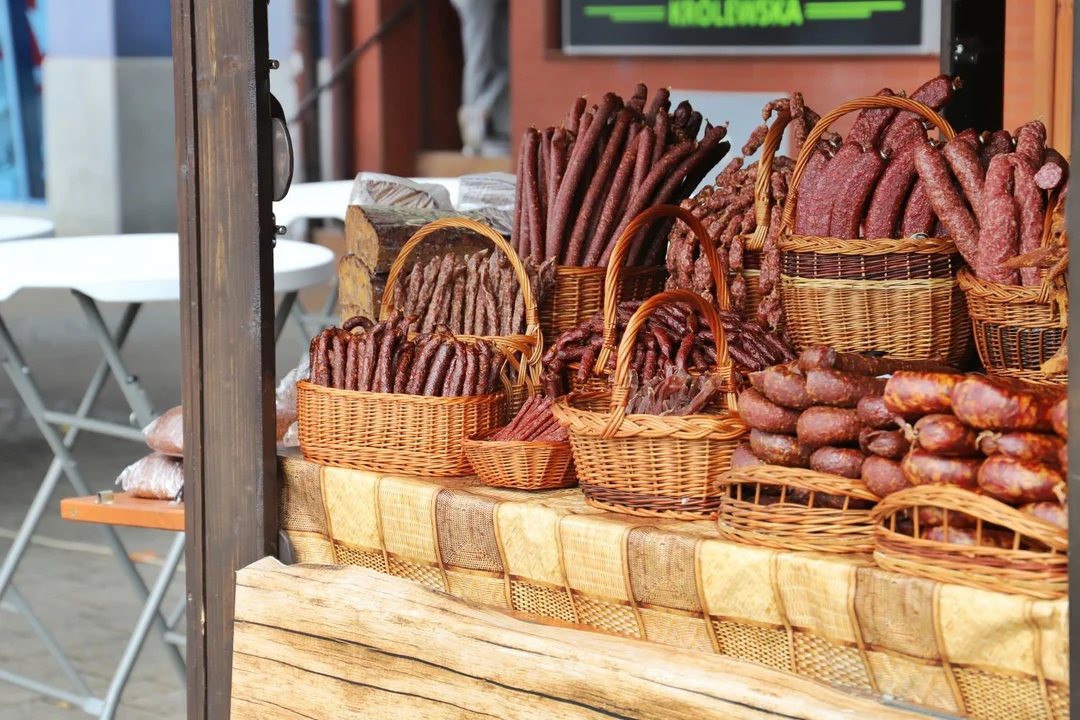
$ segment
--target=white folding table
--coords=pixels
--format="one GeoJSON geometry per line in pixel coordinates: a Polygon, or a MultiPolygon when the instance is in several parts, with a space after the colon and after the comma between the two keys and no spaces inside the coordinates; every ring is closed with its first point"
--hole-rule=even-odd
{"type": "Polygon", "coordinates": [[[4,242],[25,239],[47,238],[53,236],[55,228],[52,222],[42,218],[13,216],[0,216],[0,242],[4,242]]]}
{"type": "MultiPolygon", "coordinates": [[[[0,567],[0,600],[8,594],[8,609],[22,614],[75,688],[72,692],[0,668],[0,680],[67,702],[92,715],[112,719],[133,666],[152,626],[163,635],[180,619],[182,606],[166,620],[161,617],[160,604],[183,554],[184,537],[181,532],[171,546],[153,589],[149,591],[112,526],[101,525],[109,544],[144,605],[138,622],[104,699],[96,697],[11,581],[62,473],[80,497],[91,493],[70,451],[82,430],[145,442],[141,430],[156,416],[145,392],[120,353],[142,303],[180,299],[179,245],[176,233],[25,240],[0,243],[0,360],[55,456],[12,545],[0,567]],[[61,413],[47,408],[31,372],[2,318],[2,303],[21,290],[33,288],[67,289],[73,293],[104,355],[75,413],[61,413]],[[132,412],[130,425],[115,424],[89,416],[94,404],[110,374],[116,380],[132,412]],[[109,329],[98,308],[99,301],[127,304],[115,331],[109,329]],[[55,425],[69,428],[62,437],[55,425]]],[[[285,296],[281,304],[287,307],[299,289],[327,282],[334,274],[334,254],[325,247],[280,239],[274,250],[274,291],[285,296]]],[[[181,678],[186,678],[183,658],[175,644],[167,647],[181,678]]],[[[287,313],[279,309],[274,331],[279,335],[287,313]]]]}

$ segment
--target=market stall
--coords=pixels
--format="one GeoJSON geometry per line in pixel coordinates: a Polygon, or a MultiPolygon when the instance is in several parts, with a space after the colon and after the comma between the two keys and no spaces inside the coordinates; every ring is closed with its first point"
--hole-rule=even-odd
{"type": "MultiPolygon", "coordinates": [[[[827,717],[843,712],[1054,718],[1069,716],[1067,514],[1068,152],[1053,150],[1038,119],[1016,129],[951,127],[946,109],[963,84],[944,74],[904,93],[888,89],[815,113],[796,91],[769,104],[745,147],[732,149],[722,123],[643,85],[574,103],[564,118],[541,119],[523,135],[508,216],[492,210],[408,220],[417,208],[349,208],[341,325],[316,335],[295,387],[298,450],[274,450],[268,382],[237,392],[233,408],[214,400],[206,379],[188,386],[185,409],[189,558],[194,589],[190,609],[194,716],[233,711],[238,717],[355,714],[388,708],[391,695],[432,716],[504,715],[518,693],[537,693],[538,678],[555,687],[566,716],[656,717],[695,712],[760,717],[827,717]],[[710,680],[716,667],[732,682],[725,697],[664,699],[710,680]],[[299,567],[255,560],[273,552],[279,523],[299,567]],[[490,632],[509,638],[470,663],[470,653],[490,632]],[[639,685],[634,652],[648,663],[649,688],[639,685]],[[576,633],[585,651],[558,665],[576,633]],[[752,690],[762,676],[782,699],[752,690]],[[618,703],[619,683],[641,703],[618,703]]],[[[196,379],[228,370],[218,352],[264,353],[263,334],[228,335],[244,314],[198,315],[231,282],[247,282],[259,328],[266,237],[239,264],[218,266],[202,226],[190,229],[190,366],[196,379]]],[[[253,170],[205,157],[198,194],[253,170]]],[[[196,68],[228,48],[190,52],[196,68]]],[[[249,217],[245,228],[250,238],[266,225],[249,217]]],[[[220,93],[224,113],[240,95],[220,93]]]]}

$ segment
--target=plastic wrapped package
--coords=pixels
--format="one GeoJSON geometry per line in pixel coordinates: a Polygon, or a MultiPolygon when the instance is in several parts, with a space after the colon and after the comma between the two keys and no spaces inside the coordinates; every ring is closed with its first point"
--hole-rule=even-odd
{"type": "Polygon", "coordinates": [[[431,183],[419,183],[409,179],[380,173],[361,172],[355,177],[349,205],[376,205],[452,212],[454,208],[448,191],[443,185],[431,183]]]}
{"type": "Polygon", "coordinates": [[[504,234],[509,234],[512,230],[516,195],[516,178],[513,174],[498,172],[468,175],[460,177],[459,195],[457,209],[461,211],[478,211],[488,218],[490,226],[504,234]]]}
{"type": "Polygon", "coordinates": [[[289,372],[280,382],[276,391],[276,439],[278,443],[288,447],[298,446],[297,412],[297,395],[296,386],[298,382],[308,379],[310,374],[309,361],[306,357],[298,367],[289,372]]]}
{"type": "Polygon", "coordinates": [[[153,450],[162,454],[177,457],[183,457],[183,427],[182,406],[177,406],[165,412],[150,423],[147,427],[143,429],[143,433],[147,440],[147,445],[153,450]]]}
{"type": "Polygon", "coordinates": [[[166,500],[178,499],[182,493],[184,480],[182,460],[159,452],[155,452],[137,461],[123,470],[116,481],[124,491],[140,498],[166,500]]]}

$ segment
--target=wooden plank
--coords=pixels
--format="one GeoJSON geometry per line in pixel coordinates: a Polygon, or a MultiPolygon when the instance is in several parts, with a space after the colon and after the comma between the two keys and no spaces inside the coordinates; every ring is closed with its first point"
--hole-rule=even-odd
{"type": "MultiPolygon", "coordinates": [[[[348,207],[345,225],[346,251],[353,254],[365,266],[375,273],[387,273],[401,248],[414,233],[429,222],[450,217],[468,217],[484,222],[483,217],[472,213],[447,212],[380,206],[353,206],[348,207]]],[[[451,249],[465,253],[484,247],[492,247],[490,242],[464,230],[446,229],[432,235],[410,255],[410,266],[416,259],[425,260],[435,255],[440,255],[451,249]]]]}
{"type": "Polygon", "coordinates": [[[679,720],[718,717],[740,720],[871,717],[886,720],[914,719],[926,716],[844,693],[809,680],[734,659],[631,639],[526,622],[491,608],[472,605],[414,583],[359,567],[291,566],[267,558],[238,572],[232,716],[237,720],[275,718],[521,718],[525,719],[640,718],[679,720]]]}
{"type": "Polygon", "coordinates": [[[273,235],[267,3],[229,0],[173,0],[172,18],[180,222],[181,308],[185,462],[188,695],[188,718],[228,718],[230,699],[233,604],[236,569],[275,551],[278,488],[275,480],[273,298],[273,235]]]}
{"type": "Polygon", "coordinates": [[[144,499],[135,497],[126,493],[115,493],[111,502],[104,503],[94,496],[61,499],[61,516],[64,520],[180,532],[184,532],[184,504],[162,500],[144,499]]]}
{"type": "Polygon", "coordinates": [[[1033,0],[1033,51],[1031,79],[1033,95],[1032,117],[1042,117],[1047,128],[1048,138],[1052,139],[1054,131],[1055,81],[1055,47],[1057,32],[1056,24],[1058,15],[1057,0],[1033,0]]]}
{"type": "MultiPolygon", "coordinates": [[[[1080,74],[1073,72],[1070,76],[1069,107],[1072,114],[1069,122],[1070,138],[1070,158],[1080,157],[1080,133],[1074,126],[1080,118],[1080,74]]],[[[1073,362],[1069,370],[1068,399],[1068,411],[1071,428],[1080,428],[1080,363],[1073,362]]],[[[1080,228],[1080,193],[1069,193],[1067,197],[1067,227],[1074,229],[1069,235],[1069,253],[1080,258],[1080,232],[1076,232],[1074,228],[1080,228]]],[[[1068,438],[1069,478],[1074,484],[1080,482],[1080,432],[1070,432],[1068,438]]],[[[1071,647],[1080,647],[1080,603],[1069,603],[1069,643],[1071,647]]],[[[1080,43],[1075,42],[1080,31],[1080,16],[1072,12],[1070,3],[1071,22],[1066,25],[1072,29],[1069,34],[1072,47],[1071,62],[1073,66],[1080,62],[1080,43]]],[[[1075,703],[1080,706],[1080,680],[1077,676],[1080,664],[1070,663],[1070,681],[1069,690],[1070,706],[1075,703]]],[[[1080,525],[1080,503],[1074,503],[1069,510],[1070,539],[1076,541],[1074,535],[1080,525]]],[[[1069,569],[1069,590],[1080,592],[1080,563],[1071,563],[1069,569]]],[[[1080,333],[1073,332],[1068,335],[1068,352],[1073,357],[1080,357],[1080,333]]],[[[1080,318],[1073,318],[1077,313],[1075,302],[1070,304],[1068,319],[1073,328],[1080,327],[1080,318]]],[[[1071,268],[1069,274],[1069,290],[1073,298],[1077,297],[1078,288],[1072,281],[1071,268]]],[[[1059,17],[1059,27],[1063,23],[1059,17]]]]}
{"type": "Polygon", "coordinates": [[[1072,105],[1073,49],[1074,4],[1073,0],[1057,0],[1056,37],[1054,43],[1055,57],[1053,74],[1054,80],[1054,97],[1053,110],[1052,131],[1049,135],[1049,143],[1057,149],[1071,148],[1072,105]]]}

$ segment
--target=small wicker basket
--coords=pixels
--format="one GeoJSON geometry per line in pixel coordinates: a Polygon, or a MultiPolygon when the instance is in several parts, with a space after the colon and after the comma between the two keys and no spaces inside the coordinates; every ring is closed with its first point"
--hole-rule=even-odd
{"type": "MultiPolygon", "coordinates": [[[[505,389],[509,415],[516,413],[525,399],[533,394],[538,384],[543,341],[535,296],[524,267],[517,254],[500,233],[486,225],[464,217],[455,217],[434,221],[423,226],[403,245],[389,271],[382,297],[379,317],[383,320],[387,319],[393,310],[395,289],[399,278],[405,270],[405,264],[412,251],[427,238],[446,228],[462,228],[487,239],[508,258],[521,287],[524,301],[526,329],[524,334],[505,336],[484,336],[508,357],[515,381],[505,389]]],[[[458,335],[459,339],[468,340],[470,336],[458,335]]]]}
{"type": "MultiPolygon", "coordinates": [[[[1068,531],[986,496],[952,486],[920,486],[895,493],[881,500],[871,514],[875,523],[875,562],[884,569],[937,581],[1046,599],[1068,597],[1068,531]],[[918,523],[919,507],[963,514],[981,542],[975,546],[922,539],[918,523]],[[981,545],[983,534],[994,529],[1011,541],[1009,547],[991,547],[981,545]],[[913,526],[905,530],[900,522],[905,514],[913,516],[913,526]]],[[[961,527],[945,514],[945,527],[961,527]]]]}
{"type": "Polygon", "coordinates": [[[869,509],[855,506],[879,501],[861,480],[853,480],[805,469],[766,465],[733,470],[723,474],[717,482],[725,491],[718,518],[720,537],[741,543],[784,550],[837,553],[871,553],[874,548],[874,528],[869,509]]]}
{"type": "Polygon", "coordinates": [[[927,106],[903,97],[872,96],[845,103],[823,117],[810,132],[795,166],[779,230],[782,300],[796,350],[819,344],[850,352],[882,352],[898,358],[930,360],[957,367],[970,353],[972,337],[964,296],[955,279],[964,262],[952,240],[935,238],[873,239],[844,239],[793,235],[800,182],[816,145],[831,124],[850,112],[871,108],[891,107],[918,114],[932,123],[951,141],[955,132],[942,117],[927,106]]]}
{"type": "MultiPolygon", "coordinates": [[[[604,320],[604,342],[586,382],[582,382],[577,372],[579,363],[568,364],[568,375],[570,386],[574,392],[602,392],[609,389],[612,375],[607,368],[618,341],[616,336],[618,304],[625,299],[622,291],[626,271],[623,267],[623,261],[636,234],[660,218],[671,217],[686,223],[698,241],[712,271],[714,281],[722,276],[723,271],[715,249],[701,221],[684,208],[676,205],[667,204],[652,207],[642,213],[629,224],[614,245],[604,284],[605,289],[603,306],[604,320]]],[[[726,282],[717,283],[717,306],[724,311],[731,308],[731,300],[726,282]]]]}
{"type": "MultiPolygon", "coordinates": [[[[1046,374],[1041,366],[1057,353],[1067,340],[1068,324],[1068,290],[1064,278],[1051,279],[1047,274],[1040,286],[1011,286],[980,280],[966,267],[958,276],[959,286],[965,293],[979,357],[988,374],[1018,378],[1033,383],[1052,385],[1067,384],[1068,373],[1046,374]]],[[[1055,212],[1047,212],[1043,244],[1068,242],[1063,229],[1055,227],[1055,217],[1063,218],[1062,199],[1059,195],[1053,205],[1058,205],[1055,212]]]]}
{"type": "Polygon", "coordinates": [[[748,432],[745,424],[738,415],[731,366],[722,325],[715,309],[697,294],[679,290],[663,292],[645,301],[631,318],[619,346],[612,391],[604,393],[572,393],[557,400],[552,408],[557,421],[568,429],[580,483],[588,504],[602,509],[639,516],[696,519],[714,516],[722,496],[712,481],[730,465],[730,458],[739,440],[748,432]],[[717,340],[717,373],[725,380],[721,399],[705,414],[681,416],[626,415],[629,398],[629,373],[636,336],[650,314],[665,302],[689,303],[701,310],[717,340]]]}
{"type": "Polygon", "coordinates": [[[464,441],[465,453],[476,474],[485,485],[522,490],[543,490],[574,487],[577,481],[570,442],[506,441],[497,441],[485,439],[495,432],[491,431],[479,437],[464,441]]]}
{"type": "Polygon", "coordinates": [[[303,381],[298,384],[298,426],[301,450],[304,458],[324,465],[423,476],[451,476],[472,474],[463,446],[465,439],[492,431],[503,424],[505,405],[503,393],[464,397],[430,397],[333,389],[303,381]]]}

